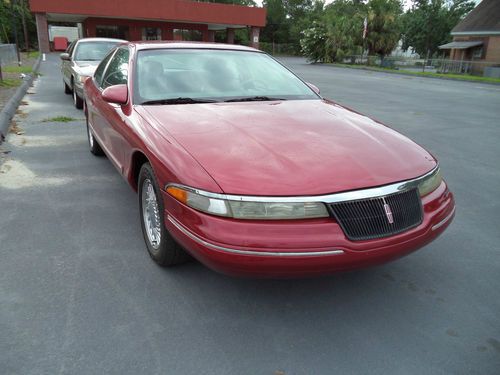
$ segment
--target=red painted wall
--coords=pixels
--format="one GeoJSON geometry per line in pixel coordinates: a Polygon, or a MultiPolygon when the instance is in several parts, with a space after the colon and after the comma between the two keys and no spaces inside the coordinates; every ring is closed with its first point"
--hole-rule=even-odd
{"type": "Polygon", "coordinates": [[[75,14],[87,16],[110,17],[134,19],[143,19],[167,21],[209,23],[235,25],[243,25],[263,27],[266,22],[266,9],[262,8],[223,4],[196,2],[181,0],[104,0],[73,0],[69,1],[53,0],[30,0],[30,8],[33,13],[46,13],[75,14]]]}

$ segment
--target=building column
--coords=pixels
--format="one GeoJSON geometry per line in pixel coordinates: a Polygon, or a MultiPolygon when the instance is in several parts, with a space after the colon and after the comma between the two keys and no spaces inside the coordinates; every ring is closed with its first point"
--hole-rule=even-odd
{"type": "Polygon", "coordinates": [[[166,26],[162,28],[162,40],[173,40],[174,38],[173,32],[173,28],[170,26],[166,26]]]}
{"type": "Polygon", "coordinates": [[[250,46],[257,49],[259,48],[259,40],[260,28],[258,27],[253,27],[253,25],[250,29],[250,46]]]}
{"type": "Polygon", "coordinates": [[[138,41],[142,40],[142,36],[143,28],[133,24],[132,24],[130,25],[129,26],[129,40],[136,41],[138,41]]]}
{"type": "Polygon", "coordinates": [[[48,27],[46,13],[36,13],[35,16],[36,26],[37,30],[38,42],[39,51],[43,53],[50,53],[50,45],[49,40],[48,27]]]}
{"type": "Polygon", "coordinates": [[[227,36],[226,42],[229,44],[234,44],[235,34],[235,29],[231,28],[227,28],[226,32],[227,36]]]}
{"type": "Polygon", "coordinates": [[[207,29],[202,31],[203,41],[206,42],[214,42],[215,40],[215,31],[213,30],[209,30],[207,29]]]}

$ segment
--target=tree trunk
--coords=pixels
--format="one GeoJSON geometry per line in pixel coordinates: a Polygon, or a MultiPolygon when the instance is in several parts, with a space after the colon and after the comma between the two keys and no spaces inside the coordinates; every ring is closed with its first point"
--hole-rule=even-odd
{"type": "Polygon", "coordinates": [[[29,50],[29,38],[26,21],[25,16],[26,5],[25,4],[25,0],[20,0],[21,10],[21,19],[23,30],[24,36],[24,40],[25,44],[24,46],[26,51],[28,52],[29,50]]]}

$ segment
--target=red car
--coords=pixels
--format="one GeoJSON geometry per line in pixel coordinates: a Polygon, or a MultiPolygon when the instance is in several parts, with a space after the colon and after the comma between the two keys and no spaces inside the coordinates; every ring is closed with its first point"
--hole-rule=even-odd
{"type": "Polygon", "coordinates": [[[306,83],[264,52],[242,46],[196,43],[124,43],[109,53],[85,85],[85,111],[90,149],[96,156],[104,152],[133,188],[138,191],[142,229],[149,254],[159,265],[168,266],[184,261],[188,253],[209,267],[227,274],[272,277],[310,276],[374,265],[401,257],[431,242],[447,228],[455,213],[454,198],[441,176],[436,159],[421,147],[402,135],[378,122],[321,97],[317,88],[306,83]]]}

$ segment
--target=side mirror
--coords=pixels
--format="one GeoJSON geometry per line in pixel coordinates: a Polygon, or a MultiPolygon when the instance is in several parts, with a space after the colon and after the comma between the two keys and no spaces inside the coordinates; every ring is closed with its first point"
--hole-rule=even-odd
{"type": "Polygon", "coordinates": [[[122,105],[126,104],[128,100],[128,90],[127,85],[123,84],[119,84],[117,85],[111,86],[103,90],[102,95],[102,99],[107,102],[110,103],[122,105]]]}
{"type": "Polygon", "coordinates": [[[64,60],[69,61],[71,59],[69,54],[67,53],[61,53],[60,56],[61,59],[64,60]]]}
{"type": "Polygon", "coordinates": [[[307,82],[306,83],[315,93],[319,95],[320,93],[320,89],[318,87],[311,83],[307,82]]]}

